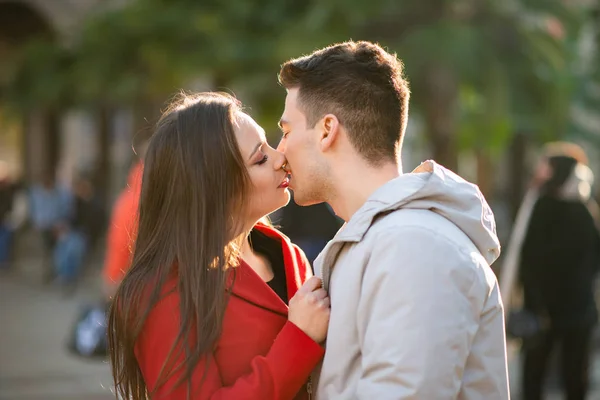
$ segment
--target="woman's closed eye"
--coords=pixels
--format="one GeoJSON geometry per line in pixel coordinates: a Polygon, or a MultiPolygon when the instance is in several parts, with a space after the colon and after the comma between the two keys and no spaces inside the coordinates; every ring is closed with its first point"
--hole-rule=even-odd
{"type": "Polygon", "coordinates": [[[257,163],[259,165],[263,165],[268,159],[268,155],[265,154],[257,163]]]}

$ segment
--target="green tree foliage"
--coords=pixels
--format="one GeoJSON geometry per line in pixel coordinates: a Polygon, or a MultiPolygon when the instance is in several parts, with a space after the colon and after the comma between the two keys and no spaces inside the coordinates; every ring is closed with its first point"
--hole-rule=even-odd
{"type": "Polygon", "coordinates": [[[136,0],[123,7],[95,15],[84,26],[69,47],[36,43],[26,47],[16,59],[14,79],[2,92],[5,98],[23,108],[41,104],[79,104],[132,103],[154,99],[163,99],[198,76],[210,77],[216,89],[240,88],[257,110],[259,119],[273,121],[281,111],[283,94],[276,81],[279,64],[287,58],[297,56],[333,42],[351,39],[377,41],[403,58],[412,89],[412,113],[423,120],[427,137],[437,160],[455,168],[458,151],[467,148],[502,149],[516,131],[529,133],[540,139],[556,138],[573,128],[571,108],[574,102],[587,109],[597,105],[600,77],[593,60],[586,60],[581,50],[582,33],[587,29],[598,29],[587,2],[527,0],[394,0],[324,0],[320,1],[264,0],[245,1],[136,0]]]}

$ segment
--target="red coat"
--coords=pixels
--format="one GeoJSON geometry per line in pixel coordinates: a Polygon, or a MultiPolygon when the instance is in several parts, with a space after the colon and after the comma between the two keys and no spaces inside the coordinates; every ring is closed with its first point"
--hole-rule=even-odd
{"type": "MultiPolygon", "coordinates": [[[[216,345],[216,349],[210,356],[209,364],[204,383],[200,383],[206,368],[204,359],[198,363],[192,377],[192,400],[214,399],[240,400],[247,399],[268,400],[307,399],[306,385],[311,372],[323,357],[324,349],[287,319],[287,306],[273,290],[259,277],[249,265],[242,261],[236,272],[235,284],[225,314],[221,336],[216,345]]],[[[165,296],[151,311],[136,345],[136,356],[149,391],[155,387],[160,371],[175,340],[180,326],[179,295],[175,290],[165,296]]],[[[313,274],[303,253],[278,231],[258,224],[257,229],[281,243],[284,257],[288,295],[290,299],[302,284],[313,274]]],[[[157,392],[152,400],[163,399],[178,400],[187,398],[187,383],[172,389],[182,374],[176,372],[157,392]]],[[[173,280],[164,289],[164,294],[177,283],[173,280]]]]}

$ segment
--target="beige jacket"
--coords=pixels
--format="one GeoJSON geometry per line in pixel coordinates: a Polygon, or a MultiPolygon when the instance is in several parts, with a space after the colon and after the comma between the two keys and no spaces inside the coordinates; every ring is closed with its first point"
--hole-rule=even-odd
{"type": "Polygon", "coordinates": [[[331,297],[331,318],[323,363],[315,373],[316,395],[317,400],[363,399],[368,400],[434,399],[495,400],[509,399],[503,308],[497,281],[489,265],[499,256],[500,246],[496,235],[494,215],[477,187],[433,162],[426,162],[413,172],[392,180],[377,190],[325,248],[315,262],[315,267],[331,297]]]}

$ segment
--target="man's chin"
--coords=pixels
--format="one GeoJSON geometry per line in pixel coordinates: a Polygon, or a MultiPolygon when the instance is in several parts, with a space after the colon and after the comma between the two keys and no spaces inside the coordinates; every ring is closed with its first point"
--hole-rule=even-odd
{"type": "Polygon", "coordinates": [[[300,206],[309,206],[318,204],[323,202],[324,201],[320,201],[313,199],[315,198],[307,198],[300,193],[296,190],[292,189],[293,195],[293,199],[296,204],[300,206]]]}

